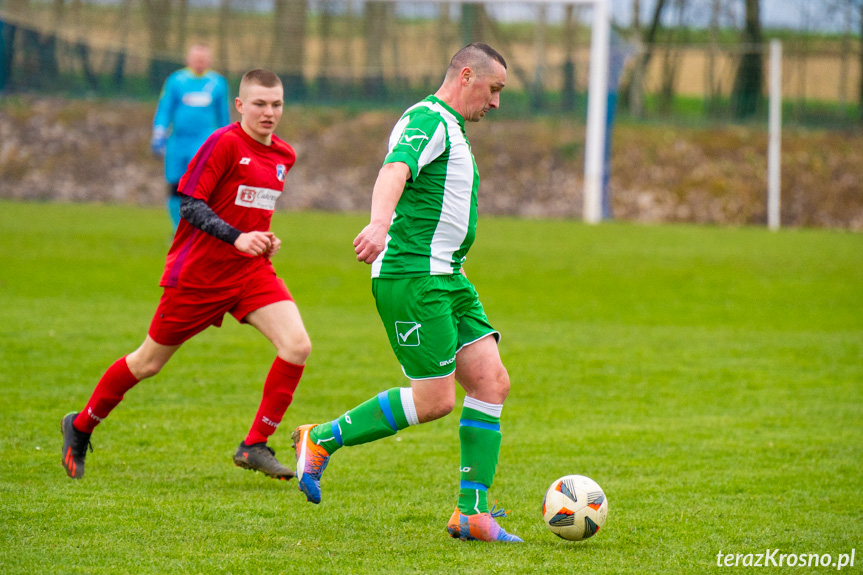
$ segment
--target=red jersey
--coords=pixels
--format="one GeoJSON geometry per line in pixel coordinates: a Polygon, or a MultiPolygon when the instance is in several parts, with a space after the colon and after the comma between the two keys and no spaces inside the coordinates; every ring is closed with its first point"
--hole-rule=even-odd
{"type": "MultiPolygon", "coordinates": [[[[292,147],[274,135],[269,146],[260,143],[244,132],[239,123],[235,123],[214,132],[199,149],[179,183],[180,193],[204,200],[213,211],[227,223],[244,233],[269,230],[276,200],[282,194],[286,173],[295,164],[296,155],[292,147]]],[[[160,285],[164,287],[221,288],[234,286],[242,282],[247,274],[261,267],[272,267],[271,261],[263,256],[252,256],[241,253],[231,245],[181,220],[168,254],[160,285]]]]}

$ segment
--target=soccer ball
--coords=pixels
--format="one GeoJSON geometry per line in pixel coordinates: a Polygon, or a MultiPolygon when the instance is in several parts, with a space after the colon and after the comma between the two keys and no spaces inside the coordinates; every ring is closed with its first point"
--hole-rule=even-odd
{"type": "Polygon", "coordinates": [[[568,475],[554,481],[545,493],[542,505],[543,518],[550,530],[561,538],[574,541],[586,539],[594,535],[605,523],[608,511],[608,502],[602,489],[596,482],[587,477],[579,475],[568,475]]]}

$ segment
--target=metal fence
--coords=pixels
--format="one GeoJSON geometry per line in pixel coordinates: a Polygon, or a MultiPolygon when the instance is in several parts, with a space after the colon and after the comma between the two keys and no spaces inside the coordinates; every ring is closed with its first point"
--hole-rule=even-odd
{"type": "MultiPolygon", "coordinates": [[[[437,88],[449,57],[465,43],[479,39],[495,46],[509,60],[510,76],[505,114],[574,112],[582,118],[585,111],[590,34],[590,8],[573,4],[500,2],[482,4],[434,3],[411,1],[303,0],[0,0],[0,89],[6,91],[153,98],[169,73],[183,65],[183,53],[192,42],[205,42],[213,48],[216,69],[225,74],[234,87],[241,73],[253,67],[267,67],[282,75],[289,101],[316,103],[407,104],[437,88]]],[[[640,119],[684,122],[743,121],[766,119],[766,72],[751,80],[750,103],[740,102],[740,69],[744,61],[766,60],[766,47],[724,43],[637,46],[625,40],[625,31],[618,31],[613,46],[618,64],[623,66],[617,98],[620,113],[640,119]]],[[[784,121],[807,125],[846,126],[860,123],[861,58],[859,42],[822,41],[785,41],[783,69],[784,121]]]]}

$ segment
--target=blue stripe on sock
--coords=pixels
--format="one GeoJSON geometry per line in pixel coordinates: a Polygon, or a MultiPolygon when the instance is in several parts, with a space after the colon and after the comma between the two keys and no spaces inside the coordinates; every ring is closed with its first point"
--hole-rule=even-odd
{"type": "Polygon", "coordinates": [[[460,485],[460,489],[473,489],[483,491],[487,491],[488,487],[482,484],[475,482],[465,480],[461,480],[460,485]]]}
{"type": "Polygon", "coordinates": [[[332,431],[334,439],[340,447],[343,446],[342,436],[339,424],[336,418],[331,424],[332,431]]]}
{"type": "Polygon", "coordinates": [[[397,425],[395,420],[391,409],[389,403],[388,395],[388,391],[384,391],[378,394],[378,402],[383,412],[388,424],[393,431],[398,431],[397,425]]]}
{"type": "Polygon", "coordinates": [[[460,419],[460,426],[465,426],[491,430],[496,431],[500,431],[500,423],[495,424],[491,423],[472,420],[466,419],[460,419]]]}

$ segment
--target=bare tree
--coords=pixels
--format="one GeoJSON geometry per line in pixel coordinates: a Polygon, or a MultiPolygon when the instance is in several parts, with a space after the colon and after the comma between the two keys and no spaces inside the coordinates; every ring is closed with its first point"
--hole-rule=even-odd
{"type": "Polygon", "coordinates": [[[383,47],[387,39],[388,3],[368,0],[365,4],[363,13],[366,51],[366,72],[364,80],[364,90],[366,95],[375,99],[383,97],[385,92],[383,57],[383,47]]]}
{"type": "Polygon", "coordinates": [[[721,4],[721,0],[711,0],[711,15],[709,29],[709,45],[707,57],[707,64],[705,70],[705,96],[707,100],[707,107],[708,111],[714,111],[717,106],[719,87],[716,70],[716,61],[718,53],[719,27],[721,4]]]}
{"type": "Polygon", "coordinates": [[[274,17],[273,60],[279,65],[286,97],[302,99],[306,96],[306,86],[303,72],[306,54],[305,46],[306,40],[307,12],[308,6],[306,0],[276,0],[274,17]]]}
{"type": "Polygon", "coordinates": [[[844,23],[842,37],[840,52],[839,102],[844,109],[848,99],[848,72],[851,48],[852,20],[852,14],[853,8],[849,2],[844,2],[836,9],[840,14],[844,23]]]}
{"type": "MultiPolygon", "coordinates": [[[[19,29],[17,25],[0,21],[0,53],[2,56],[2,61],[0,61],[0,90],[14,85],[13,76],[13,65],[15,60],[16,44],[16,36],[24,31],[19,29]]],[[[10,0],[7,7],[10,12],[17,15],[29,10],[29,0],[10,0]]]]}
{"type": "Polygon", "coordinates": [[[535,7],[536,20],[534,28],[534,76],[530,91],[531,93],[531,107],[536,110],[541,110],[543,106],[543,96],[544,89],[543,85],[544,63],[547,58],[546,51],[547,19],[547,8],[544,4],[540,4],[535,7]]]}
{"type": "Polygon", "coordinates": [[[355,83],[354,79],[356,74],[362,74],[359,55],[360,51],[358,47],[362,39],[355,31],[360,29],[358,21],[359,7],[360,0],[346,0],[346,9],[342,17],[344,20],[344,40],[342,53],[340,59],[340,63],[344,70],[343,76],[345,81],[353,85],[355,83]]]}
{"type": "Polygon", "coordinates": [[[448,61],[452,55],[452,22],[450,14],[452,5],[448,2],[441,2],[438,9],[437,27],[438,51],[437,55],[440,61],[448,61]]]}
{"type": "MultiPolygon", "coordinates": [[[[859,53],[860,80],[858,101],[863,108],[863,49],[860,49],[859,53]]],[[[861,34],[861,38],[863,38],[863,1],[857,0],[859,13],[859,20],[858,18],[861,34]]],[[[863,121],[863,114],[861,114],[861,121],[863,121]]]]}
{"type": "MultiPolygon", "coordinates": [[[[856,11],[857,16],[858,34],[861,44],[863,44],[863,0],[838,0],[843,7],[847,9],[847,13],[850,17],[852,13],[856,11]]],[[[858,49],[859,67],[860,73],[858,89],[858,102],[860,107],[863,108],[863,45],[858,49]]],[[[863,121],[863,114],[861,114],[861,121],[863,121]]]]}
{"type": "Polygon", "coordinates": [[[742,40],[746,47],[737,71],[732,97],[734,115],[739,119],[751,117],[757,110],[762,91],[763,71],[763,63],[760,47],[762,40],[760,17],[760,0],[745,0],[745,23],[742,36],[742,40]]]}
{"type": "Polygon", "coordinates": [[[117,28],[119,31],[119,43],[122,47],[118,52],[113,74],[113,84],[118,88],[122,86],[124,82],[127,44],[130,30],[131,12],[132,4],[133,0],[123,0],[120,12],[118,18],[117,28]]]}
{"type": "Polygon", "coordinates": [[[231,44],[230,34],[231,26],[232,0],[220,0],[217,24],[216,28],[217,44],[217,59],[218,65],[222,70],[226,71],[230,69],[230,61],[229,48],[231,44]]]}
{"type": "MultiPolygon", "coordinates": [[[[21,68],[23,84],[31,86],[40,86],[44,80],[40,74],[42,52],[41,48],[42,40],[36,30],[29,28],[10,25],[8,30],[9,38],[9,61],[10,71],[15,59],[15,50],[20,48],[22,64],[21,68]],[[14,38],[20,34],[20,39],[17,43],[14,38]]],[[[9,4],[9,8],[14,15],[28,17],[31,10],[30,0],[11,0],[9,4]]]]}
{"type": "MultiPolygon", "coordinates": [[[[681,51],[670,44],[663,54],[661,84],[659,98],[659,109],[662,114],[667,115],[672,112],[675,93],[675,87],[681,60],[681,51]]],[[[673,40],[673,35],[679,32],[683,34],[682,40],[685,44],[687,33],[687,29],[685,25],[685,16],[687,4],[686,0],[673,0],[676,13],[676,25],[668,39],[673,40]]]]}
{"type": "Polygon", "coordinates": [[[71,10],[72,14],[72,19],[76,37],[75,44],[75,50],[79,58],[86,83],[90,90],[97,92],[99,88],[98,78],[92,67],[90,57],[90,47],[86,41],[86,34],[83,27],[82,4],[82,0],[72,0],[71,10]]]}
{"type": "Polygon", "coordinates": [[[638,39],[643,47],[641,57],[637,59],[632,71],[627,92],[629,109],[634,116],[644,116],[643,99],[643,86],[646,75],[646,71],[653,54],[653,45],[656,40],[662,16],[666,6],[666,0],[657,0],[654,9],[649,27],[645,30],[637,29],[638,39]]]}
{"type": "Polygon", "coordinates": [[[53,33],[43,34],[40,40],[40,71],[43,76],[48,76],[55,79],[59,74],[59,66],[57,60],[57,38],[56,34],[64,24],[65,8],[65,0],[54,0],[52,3],[52,15],[53,21],[52,25],[53,33]]]}
{"type": "Polygon", "coordinates": [[[795,43],[796,51],[796,59],[797,71],[796,75],[797,85],[797,96],[794,108],[794,116],[799,121],[805,112],[807,84],[807,66],[809,58],[809,54],[810,44],[809,40],[810,32],[809,28],[810,16],[807,12],[805,2],[800,5],[801,13],[801,20],[803,24],[803,28],[799,37],[795,43]]]}
{"type": "Polygon", "coordinates": [[[322,0],[320,3],[320,15],[319,19],[320,25],[319,32],[321,43],[321,54],[318,69],[318,76],[316,81],[318,97],[326,99],[331,95],[331,85],[330,76],[332,63],[334,58],[331,43],[332,43],[333,21],[332,3],[328,0],[322,0]]]}
{"type": "MultiPolygon", "coordinates": [[[[575,61],[574,54],[575,50],[576,34],[575,16],[574,12],[575,8],[572,4],[567,4],[565,10],[563,47],[564,51],[563,78],[563,84],[561,100],[561,108],[565,111],[573,111],[575,107],[576,86],[575,79],[575,61]]],[[[636,4],[639,0],[635,0],[636,4]]]]}
{"type": "Polygon", "coordinates": [[[463,3],[461,6],[461,25],[462,45],[466,45],[475,41],[489,41],[489,36],[491,32],[490,19],[484,4],[463,3]]]}
{"type": "Polygon", "coordinates": [[[186,43],[188,15],[188,0],[178,0],[177,5],[177,25],[175,49],[177,53],[185,53],[187,48],[186,43]]]}
{"type": "Polygon", "coordinates": [[[174,63],[165,58],[164,51],[167,45],[168,29],[166,24],[170,16],[170,0],[143,0],[146,18],[150,52],[151,56],[148,75],[150,87],[153,91],[158,91],[174,67],[174,63]]]}

